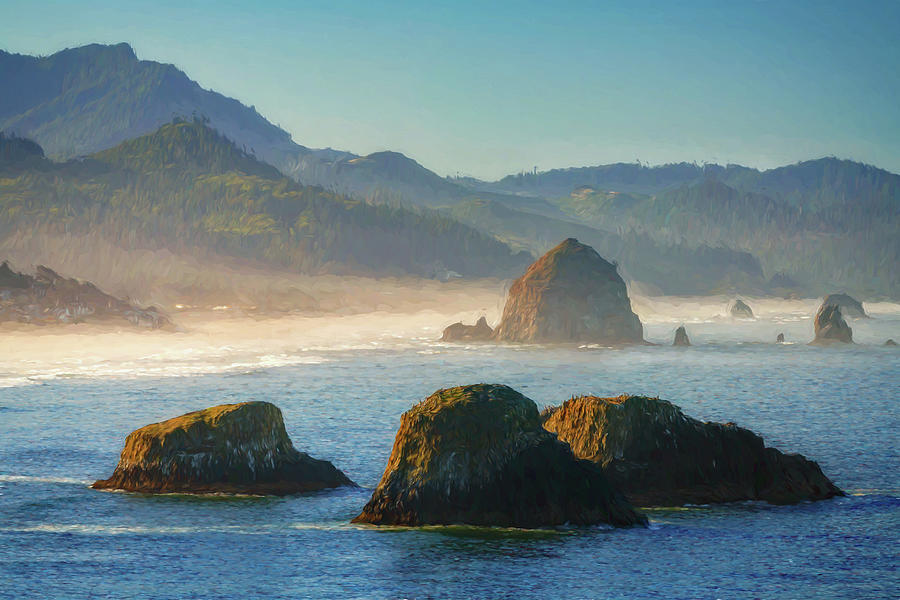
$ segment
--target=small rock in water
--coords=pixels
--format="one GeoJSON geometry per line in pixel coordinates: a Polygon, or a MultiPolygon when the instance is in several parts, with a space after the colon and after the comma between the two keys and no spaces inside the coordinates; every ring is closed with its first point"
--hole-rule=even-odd
{"type": "Polygon", "coordinates": [[[783,343],[785,342],[785,338],[784,333],[780,333],[777,335],[776,342],[777,343],[783,343]]]}
{"type": "Polygon", "coordinates": [[[673,345],[676,346],[690,346],[691,344],[688,337],[684,326],[682,325],[677,329],[675,333],[673,345]]]}
{"type": "Polygon", "coordinates": [[[493,334],[493,330],[487,323],[486,319],[483,315],[478,320],[474,326],[466,325],[461,322],[454,323],[444,329],[441,341],[487,341],[491,340],[493,334]]]}
{"type": "Polygon", "coordinates": [[[754,315],[750,307],[740,299],[736,299],[730,307],[729,312],[733,317],[746,318],[753,318],[754,315]]]}
{"type": "Polygon", "coordinates": [[[884,345],[887,346],[897,346],[897,343],[892,339],[888,339],[885,343],[884,345]]]}

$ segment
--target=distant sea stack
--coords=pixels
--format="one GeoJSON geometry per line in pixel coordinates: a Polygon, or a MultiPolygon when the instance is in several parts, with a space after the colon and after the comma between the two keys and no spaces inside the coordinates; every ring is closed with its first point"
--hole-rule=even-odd
{"type": "Polygon", "coordinates": [[[691,346],[689,339],[684,326],[682,324],[675,332],[673,346],[691,346]]]}
{"type": "Polygon", "coordinates": [[[515,281],[511,287],[501,320],[494,333],[494,339],[501,341],[551,343],[581,342],[607,344],[643,343],[643,330],[640,320],[632,311],[625,284],[617,272],[616,266],[606,261],[591,247],[569,238],[554,248],[530,266],[524,275],[515,281]]]}
{"type": "Polygon", "coordinates": [[[814,327],[815,333],[815,337],[811,344],[816,345],[827,345],[835,343],[852,343],[852,330],[843,318],[839,306],[828,304],[823,304],[820,308],[815,317],[814,327]]]}
{"type": "Polygon", "coordinates": [[[466,325],[461,322],[455,323],[445,328],[441,340],[444,341],[490,341],[493,334],[493,330],[487,323],[486,319],[483,315],[474,325],[466,325]]]}
{"type": "Polygon", "coordinates": [[[776,343],[781,344],[785,343],[785,338],[784,333],[779,333],[776,339],[776,343]]]}
{"type": "Polygon", "coordinates": [[[135,326],[150,329],[171,328],[172,324],[168,317],[153,307],[141,308],[105,293],[90,283],[64,278],[45,266],[38,266],[34,276],[13,271],[5,260],[0,266],[0,322],[9,321],[41,325],[124,320],[135,326]]]}
{"type": "Polygon", "coordinates": [[[859,318],[870,318],[865,312],[862,303],[847,294],[828,294],[823,301],[823,305],[835,305],[839,307],[844,317],[859,318]]]}
{"type": "Polygon", "coordinates": [[[541,427],[541,418],[533,401],[507,386],[480,384],[440,390],[404,413],[386,470],[371,499],[354,522],[411,526],[461,524],[531,528],[564,524],[587,525],[602,523],[625,527],[646,522],[610,483],[596,464],[574,458],[571,448],[541,427]]]}
{"type": "Polygon", "coordinates": [[[892,339],[888,339],[884,344],[884,346],[893,347],[899,345],[892,339]]]}
{"type": "Polygon", "coordinates": [[[284,495],[355,484],[328,461],[314,459],[294,448],[284,426],[281,411],[272,403],[258,401],[221,405],[190,413],[159,423],[148,425],[129,434],[116,469],[109,479],[97,481],[91,486],[96,489],[114,489],[147,493],[233,493],[267,495],[284,495]]]}
{"type": "Polygon", "coordinates": [[[785,454],[773,448],[766,448],[761,437],[736,425],[704,422],[685,416],[678,407],[668,401],[638,396],[623,396],[616,398],[580,397],[566,401],[562,406],[545,411],[545,427],[570,445],[576,456],[598,463],[613,483],[637,506],[666,506],[754,500],[761,500],[776,504],[788,504],[808,500],[820,500],[844,494],[822,472],[817,464],[797,454],[785,454]]]}
{"type": "Polygon", "coordinates": [[[736,299],[731,305],[729,309],[731,316],[739,318],[754,318],[753,312],[749,306],[740,299],[736,299]]]}

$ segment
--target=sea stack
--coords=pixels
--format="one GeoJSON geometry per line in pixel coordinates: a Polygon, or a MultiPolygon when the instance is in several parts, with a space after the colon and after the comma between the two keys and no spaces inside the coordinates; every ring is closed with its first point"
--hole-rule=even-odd
{"type": "Polygon", "coordinates": [[[776,343],[781,344],[785,343],[785,338],[784,333],[779,333],[776,339],[776,343]]]}
{"type": "Polygon", "coordinates": [[[888,339],[884,344],[884,346],[893,347],[899,345],[892,339],[888,339]]]}
{"type": "Polygon", "coordinates": [[[404,413],[386,470],[371,499],[353,522],[405,526],[461,524],[531,528],[569,523],[575,525],[608,524],[625,527],[646,522],[608,481],[599,467],[593,463],[575,458],[570,448],[541,426],[541,418],[534,402],[511,388],[501,385],[479,384],[440,390],[404,413]]]}
{"type": "Polygon", "coordinates": [[[846,294],[830,294],[826,296],[823,301],[823,305],[835,305],[839,307],[844,317],[859,318],[869,318],[865,311],[861,302],[846,294]]]}
{"type": "Polygon", "coordinates": [[[835,343],[852,343],[852,330],[843,318],[840,309],[837,305],[823,304],[820,308],[816,315],[814,325],[815,337],[811,344],[816,345],[827,345],[835,343]]]}
{"type": "Polygon", "coordinates": [[[226,404],[190,413],[159,423],[148,425],[129,434],[116,469],[109,479],[97,481],[91,486],[96,489],[114,489],[147,493],[231,493],[269,495],[283,495],[355,484],[328,461],[314,459],[294,448],[284,426],[281,411],[272,403],[256,401],[236,404],[226,404]]]}
{"type": "Polygon", "coordinates": [[[487,341],[491,340],[493,334],[493,330],[487,323],[486,319],[483,315],[478,320],[474,326],[470,325],[466,325],[461,322],[454,323],[444,329],[441,340],[454,342],[459,341],[487,341]]]}
{"type": "Polygon", "coordinates": [[[673,346],[690,346],[691,344],[688,337],[684,326],[682,324],[675,332],[673,346]]]}
{"type": "Polygon", "coordinates": [[[788,504],[808,500],[820,500],[844,494],[822,472],[817,464],[797,454],[786,454],[764,445],[763,439],[752,432],[732,424],[702,422],[684,415],[678,407],[664,400],[637,396],[623,396],[616,398],[583,397],[570,399],[559,407],[546,411],[544,426],[570,445],[576,456],[598,463],[613,483],[637,506],[667,506],[753,500],[761,500],[776,504],[788,504]]]}
{"type": "Polygon", "coordinates": [[[739,318],[754,318],[753,312],[749,306],[740,299],[736,299],[732,304],[729,309],[731,316],[739,318]]]}
{"type": "Polygon", "coordinates": [[[554,248],[530,266],[524,275],[515,281],[511,287],[501,320],[494,333],[494,339],[507,342],[627,344],[643,342],[643,329],[639,319],[632,311],[625,284],[615,265],[605,260],[591,247],[569,238],[554,248]]]}

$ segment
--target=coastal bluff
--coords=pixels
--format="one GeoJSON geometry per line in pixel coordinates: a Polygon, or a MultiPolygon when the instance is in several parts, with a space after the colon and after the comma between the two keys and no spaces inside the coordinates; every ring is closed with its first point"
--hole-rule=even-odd
{"type": "Polygon", "coordinates": [[[844,494],[823,473],[817,464],[798,454],[786,454],[776,449],[766,447],[762,438],[751,431],[730,423],[703,422],[684,415],[676,405],[664,400],[639,396],[622,396],[614,398],[585,396],[570,399],[560,406],[544,410],[544,427],[570,445],[576,456],[598,464],[610,480],[635,506],[669,506],[759,500],[775,504],[789,504],[807,500],[821,500],[844,494]]]}
{"type": "Polygon", "coordinates": [[[619,526],[643,525],[646,521],[611,484],[596,464],[575,458],[570,448],[542,427],[540,415],[534,402],[513,389],[503,385],[479,384],[439,390],[403,414],[388,463],[380,482],[360,515],[352,521],[359,523],[412,526],[459,524],[531,528],[568,524],[577,525],[608,524],[619,526]]]}
{"type": "Polygon", "coordinates": [[[295,449],[285,429],[280,409],[268,402],[255,401],[216,406],[143,427],[128,435],[118,464],[111,478],[97,481],[90,487],[148,493],[222,493],[268,495],[284,495],[354,484],[349,478],[327,461],[315,459],[295,449]]]}

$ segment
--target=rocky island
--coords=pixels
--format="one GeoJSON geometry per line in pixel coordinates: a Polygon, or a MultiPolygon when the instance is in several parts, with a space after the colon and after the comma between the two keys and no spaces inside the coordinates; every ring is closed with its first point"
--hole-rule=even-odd
{"type": "Polygon", "coordinates": [[[444,329],[441,340],[454,342],[461,341],[490,341],[493,334],[493,330],[487,323],[486,318],[483,316],[478,319],[475,325],[466,325],[461,322],[454,323],[444,329]]]}
{"type": "Polygon", "coordinates": [[[632,310],[625,284],[615,265],[605,260],[591,247],[569,238],[548,252],[529,267],[524,275],[515,281],[511,287],[501,320],[494,332],[494,340],[513,342],[626,344],[643,342],[643,327],[637,316],[632,310]]]}
{"type": "Polygon", "coordinates": [[[844,317],[859,318],[869,318],[864,309],[862,303],[847,294],[840,293],[826,295],[823,301],[823,305],[835,305],[839,307],[844,317]]]}
{"type": "Polygon", "coordinates": [[[295,449],[285,429],[280,409],[268,402],[255,401],[236,404],[225,404],[190,413],[163,422],[145,426],[128,435],[118,464],[110,479],[96,481],[91,487],[98,489],[112,489],[148,493],[225,493],[267,495],[283,495],[355,484],[328,461],[315,459],[295,449]]]}
{"type": "Polygon", "coordinates": [[[570,448],[542,427],[540,415],[534,402],[508,386],[481,384],[439,390],[404,413],[385,472],[371,499],[353,522],[407,526],[462,524],[532,528],[565,524],[584,525],[603,523],[619,526],[642,524],[645,520],[609,482],[597,464],[574,457],[570,448]]]}
{"type": "Polygon", "coordinates": [[[754,318],[753,312],[749,305],[748,305],[740,299],[737,299],[730,305],[729,312],[732,317],[743,318],[754,318]]]}
{"type": "Polygon", "coordinates": [[[588,396],[570,399],[560,406],[543,411],[544,427],[569,444],[576,456],[599,464],[611,481],[637,506],[666,506],[752,500],[763,500],[777,505],[829,498],[844,494],[822,472],[817,464],[797,454],[785,454],[773,448],[766,448],[762,438],[750,431],[732,424],[702,422],[687,416],[674,404],[660,399],[636,396],[605,398],[588,396]]]}
{"type": "Polygon", "coordinates": [[[673,346],[691,346],[685,327],[682,324],[675,332],[673,346]]]}
{"type": "Polygon", "coordinates": [[[852,343],[852,330],[843,318],[840,307],[833,304],[823,304],[818,311],[815,317],[814,325],[815,337],[811,344],[814,345],[828,345],[836,343],[852,343]]]}
{"type": "Polygon", "coordinates": [[[126,321],[137,327],[153,329],[171,328],[172,324],[166,315],[154,308],[142,308],[103,292],[91,283],[64,278],[45,266],[38,266],[34,276],[13,271],[5,260],[0,266],[0,322],[9,321],[41,325],[109,321],[126,321]]]}

